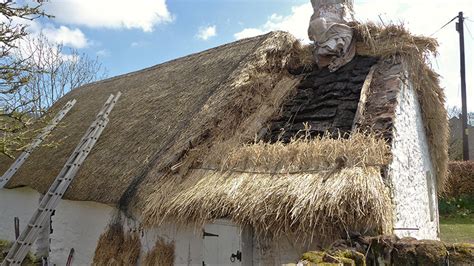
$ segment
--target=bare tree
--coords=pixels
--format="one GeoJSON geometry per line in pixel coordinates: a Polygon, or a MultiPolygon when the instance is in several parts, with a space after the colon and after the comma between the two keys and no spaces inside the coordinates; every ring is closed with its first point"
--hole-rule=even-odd
{"type": "MultiPolygon", "coordinates": [[[[30,108],[36,116],[40,116],[60,98],[73,89],[88,83],[102,79],[106,77],[106,70],[99,61],[97,57],[93,59],[84,53],[80,53],[75,49],[63,47],[63,45],[50,42],[44,35],[40,34],[38,37],[27,37],[24,45],[18,51],[18,57],[23,58],[27,58],[28,63],[34,71],[24,89],[24,94],[27,94],[32,99],[30,108]]],[[[19,95],[20,98],[26,95],[19,95]]]]}
{"type": "Polygon", "coordinates": [[[454,118],[458,118],[461,114],[462,112],[460,107],[456,106],[448,106],[447,110],[448,116],[449,119],[454,118]]]}
{"type": "Polygon", "coordinates": [[[97,58],[92,58],[74,49],[67,48],[60,44],[51,43],[42,35],[34,37],[26,31],[30,21],[42,16],[48,16],[41,9],[41,5],[31,7],[27,5],[21,6],[10,0],[0,0],[0,154],[12,157],[14,151],[23,149],[29,142],[33,129],[29,126],[41,116],[46,119],[44,115],[50,106],[57,100],[72,89],[105,77],[105,71],[97,58]]]}
{"type": "Polygon", "coordinates": [[[10,146],[21,146],[24,139],[25,128],[31,123],[31,118],[27,109],[31,101],[31,97],[17,97],[24,94],[21,90],[29,81],[33,70],[28,66],[27,58],[17,58],[14,53],[20,41],[28,34],[26,30],[28,22],[42,16],[48,16],[40,9],[41,5],[31,7],[27,5],[19,6],[14,2],[10,0],[0,0],[0,154],[9,154],[10,146]]]}

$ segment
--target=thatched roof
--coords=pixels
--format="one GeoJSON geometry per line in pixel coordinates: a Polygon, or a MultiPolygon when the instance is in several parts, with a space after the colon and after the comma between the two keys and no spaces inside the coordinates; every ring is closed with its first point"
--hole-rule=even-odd
{"type": "MultiPolygon", "coordinates": [[[[383,181],[382,170],[390,161],[389,140],[397,92],[384,84],[384,77],[397,66],[401,72],[407,48],[418,48],[419,58],[424,58],[426,49],[418,42],[400,33],[402,47],[392,47],[392,53],[381,44],[390,43],[382,36],[392,36],[389,29],[355,27],[357,31],[359,55],[354,62],[332,74],[315,69],[312,63],[311,47],[304,47],[289,33],[277,32],[243,40],[175,60],[140,71],[80,87],[62,98],[53,108],[53,112],[70,99],[77,99],[77,104],[64,120],[64,125],[54,131],[50,140],[60,142],[58,146],[41,148],[34,152],[16,176],[9,183],[7,187],[30,186],[44,193],[109,93],[121,91],[123,95],[110,116],[110,122],[66,194],[67,199],[95,201],[117,206],[129,214],[140,216],[149,226],[171,221],[202,223],[213,219],[227,217],[240,224],[253,226],[258,232],[271,234],[326,233],[337,234],[350,228],[362,231],[388,232],[391,220],[389,192],[383,181]],[[370,124],[377,134],[356,132],[349,135],[337,136],[350,131],[364,78],[375,61],[360,56],[379,57],[365,115],[359,127],[370,124]],[[286,113],[294,120],[285,130],[302,129],[294,134],[304,139],[294,140],[287,133],[283,141],[268,135],[278,131],[274,124],[284,122],[286,113]],[[306,103],[305,110],[324,107],[324,112],[300,114],[301,109],[291,109],[292,103],[316,96],[321,100],[306,103]],[[321,94],[310,92],[324,87],[321,94]],[[323,130],[332,134],[321,136],[323,130]],[[388,99],[385,103],[375,99],[388,99]],[[270,144],[260,140],[271,140],[270,144]]],[[[444,99],[436,77],[422,61],[411,60],[411,64],[420,63],[423,77],[415,80],[434,159],[441,181],[444,173],[443,114],[436,113],[442,106],[444,99]],[[436,126],[442,130],[431,130],[436,126]]],[[[0,172],[9,164],[3,157],[0,172]]]]}
{"type": "MultiPolygon", "coordinates": [[[[191,146],[211,137],[211,131],[232,131],[232,124],[254,110],[255,103],[268,92],[257,89],[281,81],[285,90],[298,80],[298,77],[285,76],[280,74],[296,41],[289,33],[276,32],[261,36],[236,42],[182,58],[139,71],[83,86],[70,92],[54,105],[50,112],[54,113],[70,99],[77,99],[77,104],[65,118],[62,125],[54,131],[49,140],[60,144],[53,147],[41,147],[32,154],[29,159],[7,185],[7,187],[29,186],[41,192],[45,192],[59,171],[99,109],[110,94],[121,90],[123,94],[110,116],[110,122],[65,195],[67,199],[93,201],[114,205],[118,202],[127,189],[145,178],[151,168],[159,169],[174,163],[191,146]]],[[[0,171],[6,169],[12,160],[1,157],[0,171]]],[[[274,98],[286,96],[283,94],[274,98]]]]}

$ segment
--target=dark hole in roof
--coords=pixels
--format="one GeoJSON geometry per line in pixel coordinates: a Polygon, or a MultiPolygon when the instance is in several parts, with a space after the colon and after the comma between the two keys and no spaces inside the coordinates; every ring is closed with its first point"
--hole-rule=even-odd
{"type": "Polygon", "coordinates": [[[298,86],[293,96],[289,97],[283,106],[279,116],[271,120],[267,127],[267,132],[264,136],[264,141],[274,142],[279,141],[288,142],[293,137],[303,136],[305,128],[304,124],[307,123],[311,128],[309,132],[311,136],[318,136],[328,131],[330,134],[347,133],[351,130],[360,97],[361,90],[366,77],[372,65],[377,62],[377,58],[365,57],[357,56],[349,63],[335,72],[331,73],[327,69],[315,70],[309,73],[304,73],[305,76],[298,86]]]}

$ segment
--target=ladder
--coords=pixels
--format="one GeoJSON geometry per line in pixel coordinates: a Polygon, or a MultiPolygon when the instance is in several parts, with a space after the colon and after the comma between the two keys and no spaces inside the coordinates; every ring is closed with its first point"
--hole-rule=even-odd
{"type": "Polygon", "coordinates": [[[115,96],[111,94],[97,116],[96,119],[88,129],[76,148],[66,162],[61,171],[53,182],[47,193],[43,197],[38,208],[33,215],[26,227],[22,232],[20,236],[13,244],[1,265],[3,266],[10,265],[21,265],[22,262],[44,226],[47,220],[58,205],[60,200],[68,188],[83,162],[86,158],[107,124],[109,120],[108,116],[121,94],[119,91],[115,96]]]}
{"type": "Polygon", "coordinates": [[[68,101],[64,107],[60,110],[52,120],[41,132],[32,142],[25,151],[21,153],[21,154],[14,162],[10,167],[0,178],[0,188],[3,188],[22,165],[27,159],[35,148],[37,148],[42,142],[50,133],[64,117],[75,104],[76,100],[75,99],[71,101],[68,101]]]}

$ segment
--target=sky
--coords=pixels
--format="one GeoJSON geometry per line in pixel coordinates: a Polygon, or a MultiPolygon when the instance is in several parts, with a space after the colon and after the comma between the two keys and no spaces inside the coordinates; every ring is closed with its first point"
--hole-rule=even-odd
{"type": "MultiPolygon", "coordinates": [[[[274,30],[282,30],[289,31],[304,42],[308,42],[307,29],[312,10],[310,0],[135,0],[131,1],[119,0],[47,0],[44,4],[45,11],[55,17],[51,19],[42,19],[32,22],[29,30],[33,33],[42,32],[50,40],[99,58],[108,71],[109,77],[138,70],[243,38],[254,36],[274,30]]],[[[463,10],[466,18],[465,37],[468,97],[468,109],[474,112],[474,45],[474,0],[382,0],[354,0],[356,20],[363,22],[370,21],[387,23],[391,22],[402,23],[413,33],[437,38],[440,44],[438,56],[431,61],[433,67],[441,76],[441,84],[445,89],[448,106],[461,105],[459,69],[459,38],[453,22],[439,31],[442,26],[463,10]]]]}

